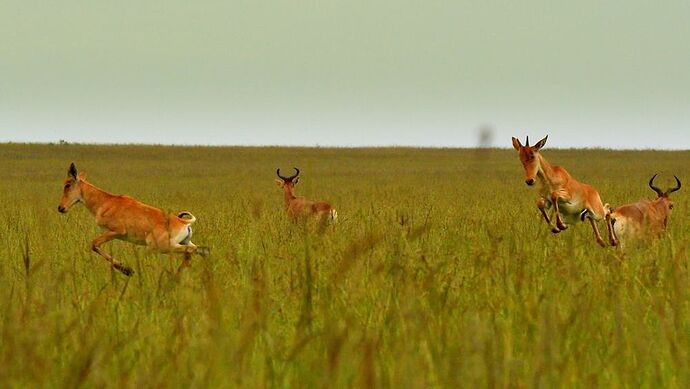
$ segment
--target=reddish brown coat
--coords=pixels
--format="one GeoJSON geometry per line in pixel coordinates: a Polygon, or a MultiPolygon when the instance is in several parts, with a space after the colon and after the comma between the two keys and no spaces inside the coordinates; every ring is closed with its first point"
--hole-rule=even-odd
{"type": "Polygon", "coordinates": [[[540,187],[539,192],[540,196],[537,201],[537,207],[554,234],[567,229],[564,218],[570,223],[588,219],[591,225],[598,243],[602,246],[606,245],[599,232],[596,221],[603,219],[606,215],[606,209],[597,191],[592,186],[579,182],[570,175],[565,168],[551,165],[539,152],[545,144],[548,137],[543,138],[533,146],[529,146],[529,138],[524,146],[513,136],[512,141],[514,147],[519,153],[520,160],[525,170],[526,176],[525,180],[526,184],[532,186],[538,181],[540,187]],[[545,211],[552,207],[556,222],[556,226],[552,224],[551,219],[545,211]]]}
{"type": "Polygon", "coordinates": [[[116,239],[146,246],[155,251],[166,253],[185,253],[185,267],[191,254],[197,251],[198,247],[191,242],[191,225],[196,219],[190,212],[181,212],[177,215],[168,213],[127,196],[111,194],[87,182],[84,174],[78,174],[73,163],[68,171],[68,176],[64,183],[63,194],[58,209],[60,213],[66,213],[75,203],[82,202],[95,218],[97,225],[103,229],[104,233],[94,239],[91,245],[92,249],[107,260],[117,269],[128,275],[133,273],[132,269],[116,261],[108,254],[102,251],[100,246],[108,241],[116,239]]]}
{"type": "Polygon", "coordinates": [[[288,216],[294,220],[306,217],[315,217],[324,220],[329,219],[335,221],[337,218],[337,213],[334,207],[327,202],[321,201],[313,201],[309,200],[304,197],[299,197],[295,195],[295,186],[299,180],[299,169],[295,168],[296,174],[290,177],[284,177],[280,175],[280,169],[276,172],[279,178],[275,180],[278,186],[283,189],[284,193],[285,207],[288,216]]]}

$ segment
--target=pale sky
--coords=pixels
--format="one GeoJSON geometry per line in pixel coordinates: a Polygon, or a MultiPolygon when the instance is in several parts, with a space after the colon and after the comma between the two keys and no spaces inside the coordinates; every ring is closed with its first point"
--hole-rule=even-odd
{"type": "Polygon", "coordinates": [[[510,148],[510,136],[538,138],[549,133],[550,147],[690,148],[690,2],[686,1],[450,1],[341,1],[317,0],[255,1],[110,1],[86,0],[53,2],[4,0],[0,4],[0,142],[55,142],[61,139],[77,142],[186,144],[363,146],[367,145],[476,146],[478,127],[489,124],[495,131],[493,145],[510,148]]]}

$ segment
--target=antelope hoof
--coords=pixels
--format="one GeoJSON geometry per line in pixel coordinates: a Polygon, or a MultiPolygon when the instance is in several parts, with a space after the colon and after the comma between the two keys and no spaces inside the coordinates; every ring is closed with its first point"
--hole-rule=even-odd
{"type": "Polygon", "coordinates": [[[563,223],[558,223],[557,226],[558,229],[562,231],[563,231],[567,230],[568,226],[563,223]]]}
{"type": "Polygon", "coordinates": [[[113,265],[113,267],[114,267],[125,275],[128,276],[130,276],[134,274],[134,270],[131,268],[127,266],[123,265],[113,265]]]}
{"type": "Polygon", "coordinates": [[[605,241],[601,239],[598,239],[597,242],[600,246],[605,248],[606,246],[607,248],[607,245],[605,241]]]}
{"type": "Polygon", "coordinates": [[[619,245],[619,242],[616,240],[611,240],[610,242],[611,246],[615,247],[619,245]]]}
{"type": "Polygon", "coordinates": [[[208,257],[210,254],[210,248],[205,246],[199,246],[197,249],[196,253],[200,255],[203,258],[208,258],[208,257]]]}
{"type": "Polygon", "coordinates": [[[551,231],[553,234],[557,234],[561,232],[561,230],[559,228],[555,227],[553,227],[551,231]]]}

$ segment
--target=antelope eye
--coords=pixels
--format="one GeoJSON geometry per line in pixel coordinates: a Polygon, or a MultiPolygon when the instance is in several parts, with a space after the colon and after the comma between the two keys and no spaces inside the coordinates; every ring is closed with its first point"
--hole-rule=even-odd
{"type": "Polygon", "coordinates": [[[71,185],[69,184],[65,184],[64,188],[66,189],[70,188],[71,185]]]}

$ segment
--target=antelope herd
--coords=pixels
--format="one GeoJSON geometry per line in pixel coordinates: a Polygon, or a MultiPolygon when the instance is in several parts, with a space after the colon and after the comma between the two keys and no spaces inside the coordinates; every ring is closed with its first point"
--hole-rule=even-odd
{"type": "MultiPolygon", "coordinates": [[[[643,200],[615,208],[603,203],[596,189],[573,178],[564,167],[552,165],[539,153],[546,143],[548,136],[530,146],[528,136],[524,145],[514,136],[511,143],[517,151],[525,172],[525,183],[529,186],[538,185],[537,207],[551,231],[556,234],[566,230],[570,224],[588,220],[593,230],[597,243],[603,247],[607,246],[598,229],[597,222],[605,219],[610,245],[616,246],[637,240],[657,237],[665,231],[669,215],[673,207],[670,194],[681,189],[681,181],[675,176],[676,186],[664,191],[654,185],[656,173],[647,184],[658,196],[653,200],[643,200]],[[546,210],[552,210],[551,217],[546,210]]],[[[89,183],[83,173],[78,173],[73,162],[69,167],[58,211],[65,214],[75,203],[82,202],[104,231],[91,242],[91,249],[109,262],[112,267],[128,276],[134,271],[102,250],[103,244],[115,239],[146,246],[151,250],[163,253],[181,253],[184,259],[177,272],[189,265],[192,255],[197,254],[205,257],[210,251],[207,247],[197,246],[191,242],[192,230],[191,225],[197,220],[190,212],[168,213],[127,196],[111,194],[89,183]]],[[[295,195],[295,186],[299,181],[300,170],[294,167],[295,173],[288,177],[282,176],[278,168],[276,183],[284,192],[285,210],[290,220],[317,220],[322,223],[335,223],[338,215],[335,208],[329,203],[321,201],[312,201],[295,195]]]]}
{"type": "Polygon", "coordinates": [[[546,144],[547,136],[531,147],[527,136],[524,147],[516,137],[512,138],[513,147],[517,150],[526,173],[526,184],[532,186],[538,179],[540,186],[537,206],[553,233],[558,233],[568,228],[561,216],[562,212],[569,223],[589,220],[594,232],[597,243],[603,247],[607,244],[602,238],[597,226],[598,221],[605,219],[610,243],[613,247],[630,241],[654,238],[665,231],[669,215],[673,205],[669,195],[681,188],[681,181],[675,175],[676,187],[663,191],[653,185],[656,173],[649,182],[650,188],[656,192],[658,196],[656,200],[642,200],[613,209],[607,204],[602,203],[599,193],[592,186],[576,181],[563,167],[550,165],[539,151],[546,144]],[[546,211],[552,206],[557,225],[552,225],[551,219],[546,211]]]}

